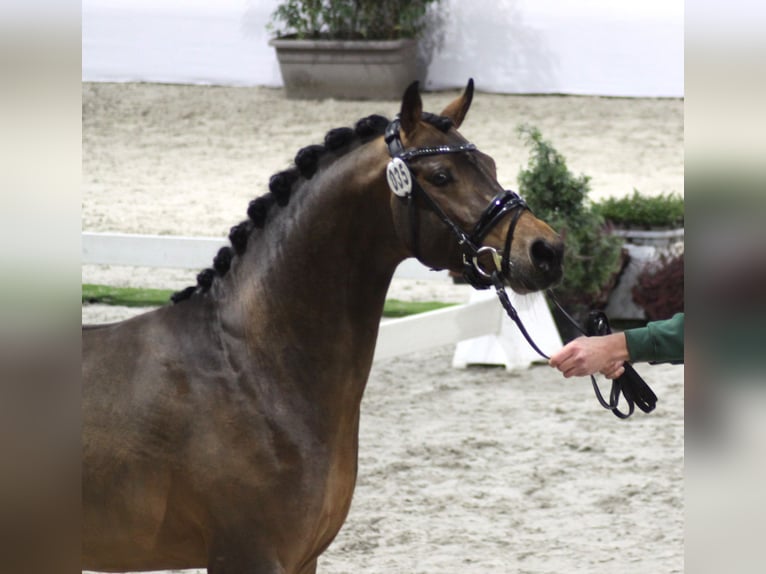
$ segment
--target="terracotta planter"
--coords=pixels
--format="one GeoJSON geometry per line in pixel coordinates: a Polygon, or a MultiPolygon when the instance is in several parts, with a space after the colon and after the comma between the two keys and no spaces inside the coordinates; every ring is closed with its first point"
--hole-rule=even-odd
{"type": "Polygon", "coordinates": [[[273,39],[268,43],[276,49],[287,97],[293,99],[400,99],[408,85],[418,78],[417,51],[417,40],[411,39],[372,41],[348,41],[273,39]]]}

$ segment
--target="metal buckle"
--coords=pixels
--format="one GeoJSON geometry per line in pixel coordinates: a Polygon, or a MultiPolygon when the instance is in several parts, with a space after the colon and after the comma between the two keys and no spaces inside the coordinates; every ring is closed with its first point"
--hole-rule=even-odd
{"type": "Polygon", "coordinates": [[[495,248],[488,246],[483,246],[476,251],[472,258],[472,263],[474,268],[480,276],[486,279],[492,279],[492,274],[496,271],[502,273],[502,256],[495,248]],[[489,253],[491,256],[496,269],[491,273],[484,271],[478,260],[480,256],[485,253],[489,253]]]}

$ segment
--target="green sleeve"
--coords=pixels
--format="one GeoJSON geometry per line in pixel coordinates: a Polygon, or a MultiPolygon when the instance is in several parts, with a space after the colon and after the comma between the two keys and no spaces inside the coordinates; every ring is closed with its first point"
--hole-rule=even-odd
{"type": "Polygon", "coordinates": [[[631,362],[672,363],[683,363],[684,355],[684,313],[679,313],[666,320],[650,322],[643,328],[625,330],[626,341],[631,362]]]}

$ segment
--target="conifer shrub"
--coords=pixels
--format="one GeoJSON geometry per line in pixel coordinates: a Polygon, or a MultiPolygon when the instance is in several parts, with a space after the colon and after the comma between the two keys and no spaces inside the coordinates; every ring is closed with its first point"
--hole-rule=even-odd
{"type": "Polygon", "coordinates": [[[546,222],[560,234],[565,244],[563,263],[563,279],[553,290],[557,299],[568,312],[582,321],[589,310],[603,308],[626,259],[622,246],[622,239],[612,234],[602,215],[595,209],[588,197],[590,190],[590,178],[585,175],[574,175],[569,169],[563,156],[545,139],[537,128],[523,125],[517,131],[531,150],[527,166],[521,170],[518,176],[519,191],[535,215],[546,222]]]}

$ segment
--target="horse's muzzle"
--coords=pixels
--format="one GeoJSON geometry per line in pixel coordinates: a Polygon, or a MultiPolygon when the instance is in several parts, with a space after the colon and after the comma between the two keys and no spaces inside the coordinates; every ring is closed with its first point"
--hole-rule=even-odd
{"type": "Polygon", "coordinates": [[[540,289],[547,288],[559,281],[563,275],[562,263],[564,251],[564,244],[560,239],[554,242],[551,242],[545,239],[538,239],[531,244],[530,251],[530,259],[533,265],[536,282],[540,289]]]}
{"type": "Polygon", "coordinates": [[[529,244],[527,255],[524,259],[515,261],[508,261],[504,277],[506,284],[519,294],[528,293],[548,289],[561,280],[563,273],[562,263],[564,250],[564,244],[558,237],[554,236],[550,238],[537,238],[529,244]]]}

